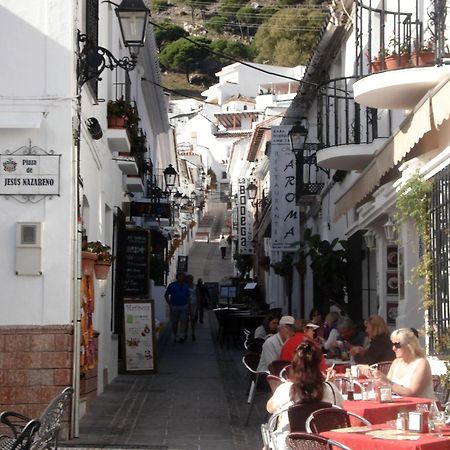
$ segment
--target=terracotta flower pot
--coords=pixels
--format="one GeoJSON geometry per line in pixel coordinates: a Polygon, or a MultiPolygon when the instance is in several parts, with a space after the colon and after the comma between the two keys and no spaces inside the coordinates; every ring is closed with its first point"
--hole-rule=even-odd
{"type": "Polygon", "coordinates": [[[400,54],[402,55],[392,55],[388,56],[385,58],[385,62],[386,70],[389,70],[403,68],[407,66],[408,64],[409,59],[409,55],[405,54],[400,54]]]}
{"type": "Polygon", "coordinates": [[[94,268],[95,262],[97,259],[97,254],[92,252],[82,251],[81,266],[82,274],[85,275],[92,275],[94,268]]]}
{"type": "Polygon", "coordinates": [[[103,280],[107,279],[111,265],[110,263],[104,262],[96,262],[94,266],[95,275],[98,280],[103,280]]]}
{"type": "Polygon", "coordinates": [[[411,56],[412,65],[415,66],[430,66],[434,65],[435,60],[435,56],[434,51],[419,51],[419,53],[413,52],[411,56]]]}
{"type": "Polygon", "coordinates": [[[125,116],[110,116],[107,118],[108,124],[108,128],[125,128],[126,122],[125,116]]]}
{"type": "Polygon", "coordinates": [[[375,73],[381,70],[381,60],[379,59],[375,59],[371,61],[369,65],[369,73],[375,73]]]}

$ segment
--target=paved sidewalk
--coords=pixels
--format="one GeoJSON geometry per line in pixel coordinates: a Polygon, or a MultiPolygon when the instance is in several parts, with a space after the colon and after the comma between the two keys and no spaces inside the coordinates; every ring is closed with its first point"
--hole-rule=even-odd
{"type": "Polygon", "coordinates": [[[213,311],[207,311],[205,323],[198,326],[196,342],[174,343],[167,334],[163,337],[158,364],[158,373],[147,375],[121,375],[108,386],[81,420],[79,438],[70,442],[78,448],[89,447],[110,448],[116,446],[123,448],[139,448],[177,450],[255,450],[261,448],[260,425],[264,420],[264,405],[268,394],[257,394],[257,401],[248,427],[244,425],[248,407],[246,400],[248,380],[240,359],[244,351],[240,349],[221,349],[215,341],[216,321],[213,311]]]}

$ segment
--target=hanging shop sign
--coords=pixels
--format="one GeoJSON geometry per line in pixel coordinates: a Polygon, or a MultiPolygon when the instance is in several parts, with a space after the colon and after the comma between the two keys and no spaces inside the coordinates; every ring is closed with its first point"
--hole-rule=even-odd
{"type": "Polygon", "coordinates": [[[291,126],[272,126],[271,131],[270,177],[272,200],[271,216],[272,222],[272,235],[271,240],[272,250],[291,252],[296,251],[297,247],[294,244],[298,242],[300,238],[300,225],[299,208],[296,204],[296,165],[295,156],[291,150],[288,136],[291,126]]]}
{"type": "Polygon", "coordinates": [[[247,178],[240,178],[238,182],[238,202],[237,206],[238,226],[238,254],[253,254],[253,231],[252,214],[250,208],[248,208],[247,183],[247,178]]]}
{"type": "Polygon", "coordinates": [[[36,147],[27,146],[29,147],[22,147],[13,153],[0,154],[0,195],[41,196],[60,194],[60,161],[61,155],[51,154],[36,154],[39,153],[46,153],[45,151],[36,147]]]}

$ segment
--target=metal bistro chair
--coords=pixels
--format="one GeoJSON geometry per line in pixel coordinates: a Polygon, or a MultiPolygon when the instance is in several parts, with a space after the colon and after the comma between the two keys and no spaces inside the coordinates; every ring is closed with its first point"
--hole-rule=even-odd
{"type": "Polygon", "coordinates": [[[385,375],[387,375],[391,366],[392,362],[393,361],[385,361],[377,363],[376,363],[369,366],[371,370],[372,369],[376,369],[380,371],[385,375]]]}
{"type": "MultiPolygon", "coordinates": [[[[32,450],[42,450],[47,448],[51,448],[57,450],[59,433],[62,425],[65,408],[69,403],[73,393],[72,387],[67,387],[51,401],[37,421],[41,425],[33,436],[30,448],[32,450]]],[[[16,439],[30,423],[30,418],[15,412],[5,411],[0,414],[0,422],[9,427],[16,439]]]]}
{"type": "MultiPolygon", "coordinates": [[[[292,432],[306,432],[305,423],[312,412],[319,409],[333,407],[329,402],[313,402],[311,403],[304,403],[292,405],[281,410],[276,413],[272,414],[267,423],[261,425],[261,430],[263,441],[266,447],[270,447],[277,450],[277,440],[275,435],[277,428],[279,419],[281,415],[286,413],[288,414],[290,430],[292,432]]],[[[268,375],[269,378],[272,375],[268,375]]]]}
{"type": "Polygon", "coordinates": [[[287,360],[284,360],[278,359],[273,361],[269,364],[268,368],[271,374],[278,376],[280,376],[281,371],[287,366],[291,365],[291,361],[287,360]]]}
{"type": "Polygon", "coordinates": [[[276,388],[284,382],[284,380],[277,376],[276,375],[268,374],[266,378],[266,380],[270,388],[272,393],[276,390],[276,388]]]}
{"type": "Polygon", "coordinates": [[[351,425],[351,417],[355,418],[363,424],[368,426],[372,425],[367,419],[357,414],[338,408],[325,408],[312,412],[311,414],[307,419],[305,425],[306,431],[309,433],[313,433],[317,434],[334,429],[350,427],[351,425]]]}
{"type": "Polygon", "coordinates": [[[40,422],[35,418],[27,423],[20,431],[21,432],[14,433],[14,436],[0,435],[0,450],[28,450],[32,447],[33,439],[40,426],[40,422]]]}
{"type": "Polygon", "coordinates": [[[255,339],[253,338],[246,340],[244,344],[245,349],[249,352],[259,353],[259,355],[262,351],[262,348],[265,341],[264,339],[258,338],[255,339]]]}
{"type": "Polygon", "coordinates": [[[269,373],[268,371],[258,371],[257,368],[259,363],[260,357],[259,353],[248,353],[242,357],[242,361],[244,365],[248,371],[250,375],[251,380],[251,384],[248,396],[247,403],[249,403],[249,408],[245,423],[245,425],[248,425],[250,417],[254,404],[256,394],[260,380],[264,380],[269,373]]]}
{"type": "Polygon", "coordinates": [[[441,407],[444,408],[448,405],[450,404],[449,401],[450,393],[449,389],[445,384],[441,382],[441,380],[439,376],[433,375],[432,379],[433,381],[433,388],[435,395],[436,399],[441,403],[441,407]]]}
{"type": "Polygon", "coordinates": [[[290,449],[295,450],[331,450],[332,448],[336,448],[344,450],[352,450],[340,442],[317,435],[307,433],[293,432],[288,435],[287,440],[290,449]]]}
{"type": "Polygon", "coordinates": [[[289,380],[289,377],[291,369],[291,364],[287,364],[283,369],[282,368],[279,374],[279,377],[286,381],[287,380],[289,380]]]}

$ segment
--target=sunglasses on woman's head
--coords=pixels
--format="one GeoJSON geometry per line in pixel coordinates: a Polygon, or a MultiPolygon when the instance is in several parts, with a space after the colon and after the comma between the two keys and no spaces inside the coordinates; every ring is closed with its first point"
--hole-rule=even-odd
{"type": "Polygon", "coordinates": [[[402,344],[399,342],[393,342],[392,345],[394,348],[398,349],[402,347],[402,344]]]}

